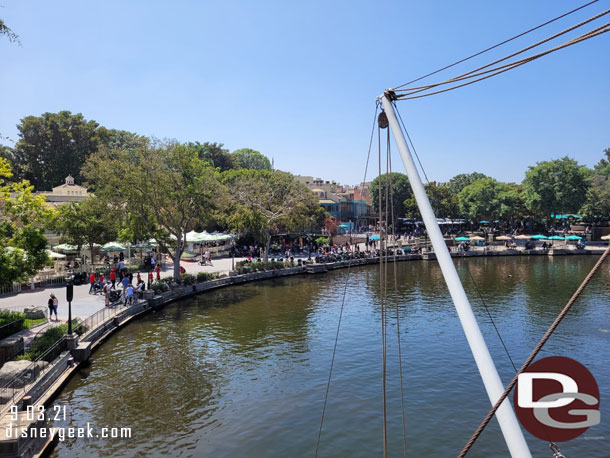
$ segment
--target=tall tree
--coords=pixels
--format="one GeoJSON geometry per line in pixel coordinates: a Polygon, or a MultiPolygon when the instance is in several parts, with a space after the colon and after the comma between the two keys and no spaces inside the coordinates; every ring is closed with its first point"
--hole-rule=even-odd
{"type": "Polygon", "coordinates": [[[46,113],[39,117],[31,116],[23,118],[18,126],[19,138],[14,149],[13,160],[17,176],[22,179],[27,179],[39,190],[49,190],[62,183],[65,177],[69,174],[73,176],[77,182],[81,182],[81,168],[88,156],[97,150],[100,142],[98,134],[98,124],[94,121],[86,121],[82,114],[74,115],[68,111],[62,111],[58,113],[46,113]]]}
{"type": "Polygon", "coordinates": [[[376,177],[371,183],[370,190],[370,194],[372,201],[374,210],[379,213],[380,207],[385,213],[386,205],[386,188],[388,197],[388,211],[392,212],[392,205],[394,212],[394,222],[398,217],[402,217],[406,214],[405,202],[412,197],[412,192],[408,178],[404,173],[392,172],[389,176],[386,174],[376,177]],[[379,194],[380,187],[381,189],[381,201],[379,194]],[[391,189],[388,187],[391,182],[391,189]]]}
{"type": "MultiPolygon", "coordinates": [[[[459,203],[457,195],[451,192],[449,186],[445,183],[430,182],[424,186],[434,212],[437,217],[450,218],[455,218],[459,216],[459,203]]],[[[414,196],[412,194],[404,203],[406,216],[419,219],[421,216],[414,196]]]]}
{"type": "Polygon", "coordinates": [[[242,231],[248,231],[259,236],[265,245],[265,260],[267,260],[272,235],[277,234],[281,228],[288,230],[303,227],[312,221],[319,221],[321,213],[317,198],[307,186],[296,181],[293,175],[285,172],[264,170],[240,169],[226,172],[222,174],[222,179],[234,200],[230,221],[235,230],[242,231]]]}
{"type": "Polygon", "coordinates": [[[211,214],[212,210],[223,203],[223,188],[218,181],[214,170],[198,158],[196,152],[187,146],[171,141],[142,145],[132,150],[117,150],[109,151],[103,148],[91,157],[84,168],[84,175],[97,186],[96,194],[103,199],[112,200],[128,214],[135,215],[142,221],[150,221],[149,234],[158,240],[162,248],[166,249],[174,263],[174,277],[179,278],[180,258],[185,249],[186,233],[205,223],[211,214]]]}
{"type": "Polygon", "coordinates": [[[188,143],[188,146],[194,148],[197,152],[199,158],[208,162],[214,167],[219,169],[223,172],[230,169],[235,168],[234,160],[228,149],[223,148],[223,143],[215,143],[205,142],[201,145],[198,141],[193,143],[188,143]]]}
{"type": "Polygon", "coordinates": [[[54,230],[61,235],[65,241],[79,247],[85,245],[90,249],[91,260],[93,260],[93,249],[95,243],[102,244],[116,239],[121,210],[112,206],[112,202],[93,195],[81,203],[70,203],[62,205],[58,208],[58,213],[54,223],[54,230]]]}
{"type": "Polygon", "coordinates": [[[461,213],[473,220],[492,220],[497,218],[508,219],[518,216],[514,214],[519,207],[519,198],[518,190],[512,185],[498,181],[492,178],[484,178],[474,182],[463,189],[458,196],[461,213]]]}
{"type": "Polygon", "coordinates": [[[593,221],[610,220],[610,148],[603,150],[606,157],[601,159],[599,163],[595,165],[592,176],[591,185],[587,192],[585,201],[579,212],[583,216],[593,221]]]}
{"type": "Polygon", "coordinates": [[[7,37],[10,42],[14,42],[19,43],[19,36],[10,29],[1,18],[0,21],[0,35],[3,35],[7,37]]]}
{"type": "Polygon", "coordinates": [[[248,148],[244,148],[235,151],[231,154],[235,168],[265,170],[271,170],[271,163],[267,157],[259,152],[248,148]]]}
{"type": "Polygon", "coordinates": [[[551,214],[566,213],[575,213],[581,208],[585,201],[587,192],[590,186],[590,171],[567,156],[560,159],[549,161],[539,162],[534,166],[530,166],[523,182],[527,207],[531,212],[544,215],[550,218],[551,214]]]}
{"type": "Polygon", "coordinates": [[[491,178],[486,175],[478,172],[459,174],[450,179],[447,184],[450,190],[453,194],[457,196],[465,187],[473,183],[478,180],[485,178],[491,178]]]}
{"type": "Polygon", "coordinates": [[[13,174],[6,159],[0,158],[0,286],[9,286],[16,281],[24,281],[33,275],[49,261],[46,251],[47,240],[44,235],[44,227],[53,216],[53,210],[46,205],[44,196],[34,195],[32,186],[26,181],[7,183],[13,174]]]}

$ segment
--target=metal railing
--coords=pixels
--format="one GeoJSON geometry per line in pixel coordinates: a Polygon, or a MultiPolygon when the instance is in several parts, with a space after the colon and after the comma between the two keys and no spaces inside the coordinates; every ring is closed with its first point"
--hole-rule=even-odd
{"type": "Polygon", "coordinates": [[[118,304],[113,306],[104,308],[96,312],[82,321],[76,326],[75,331],[81,335],[80,340],[86,340],[88,336],[100,326],[106,323],[107,321],[121,313],[125,308],[120,304],[118,304]]]}
{"type": "Polygon", "coordinates": [[[0,297],[4,295],[8,295],[15,294],[21,292],[21,284],[19,283],[13,283],[12,285],[8,286],[0,286],[0,297]]]}
{"type": "Polygon", "coordinates": [[[0,388],[0,413],[3,413],[16,403],[46,374],[54,367],[51,364],[62,352],[67,350],[67,342],[64,336],[21,371],[7,383],[0,388]]]}

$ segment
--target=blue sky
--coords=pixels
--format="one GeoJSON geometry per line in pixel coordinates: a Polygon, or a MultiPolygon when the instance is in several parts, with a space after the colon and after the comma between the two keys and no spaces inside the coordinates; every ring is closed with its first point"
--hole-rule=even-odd
{"type": "MultiPolygon", "coordinates": [[[[277,169],[354,184],[362,180],[376,96],[385,90],[480,50],[585,3],[581,1],[547,0],[527,1],[309,1],[305,2],[231,1],[62,1],[58,2],[3,0],[0,16],[21,37],[22,47],[0,39],[0,134],[17,139],[16,125],[23,116],[66,110],[80,113],[104,126],[183,141],[217,141],[232,150],[249,146],[273,158],[277,169]]],[[[400,103],[399,107],[430,179],[444,181],[458,173],[480,171],[505,181],[521,181],[528,164],[568,155],[591,167],[610,144],[610,34],[605,34],[484,82],[442,95],[400,103]]],[[[441,76],[450,77],[513,51],[609,8],[610,1],[604,0],[441,76]]],[[[397,154],[394,168],[401,171],[397,154]]],[[[606,17],[593,23],[601,26],[606,17]]]]}

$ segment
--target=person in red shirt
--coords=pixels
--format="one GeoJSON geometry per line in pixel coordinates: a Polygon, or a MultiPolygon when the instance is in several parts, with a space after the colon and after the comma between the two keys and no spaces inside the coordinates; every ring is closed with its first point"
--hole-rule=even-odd
{"type": "Polygon", "coordinates": [[[136,284],[139,284],[141,281],[141,277],[139,272],[137,272],[137,280],[136,284]]]}
{"type": "Polygon", "coordinates": [[[90,288],[89,293],[90,293],[94,290],[94,286],[96,282],[95,274],[92,271],[89,276],[90,288]]]}
{"type": "Polygon", "coordinates": [[[155,268],[156,274],[156,278],[158,282],[160,279],[160,273],[161,269],[160,265],[157,264],[155,268]]]}
{"type": "Polygon", "coordinates": [[[99,280],[98,281],[103,284],[105,279],[105,277],[102,272],[99,277],[99,280]]]}
{"type": "Polygon", "coordinates": [[[110,272],[110,279],[112,283],[112,289],[117,289],[115,288],[116,278],[116,273],[114,269],[113,268],[110,272]]]}

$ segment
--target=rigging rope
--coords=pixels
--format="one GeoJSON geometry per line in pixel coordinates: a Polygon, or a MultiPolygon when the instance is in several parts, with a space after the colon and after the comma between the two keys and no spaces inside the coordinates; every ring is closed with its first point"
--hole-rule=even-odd
{"type": "Polygon", "coordinates": [[[565,17],[595,3],[600,0],[594,0],[559,16],[546,22],[510,38],[499,43],[467,57],[427,74],[403,84],[396,87],[395,89],[398,89],[416,82],[450,68],[487,52],[525,35],[565,17]]]}
{"type": "Polygon", "coordinates": [[[595,29],[554,48],[499,67],[482,72],[476,75],[471,75],[467,78],[472,78],[479,75],[488,74],[477,79],[437,91],[416,95],[403,94],[399,95],[395,95],[395,100],[406,100],[420,98],[438,94],[446,92],[473,84],[500,74],[513,69],[559,50],[565,48],[610,31],[610,23],[607,23],[595,29]]]}
{"type": "Polygon", "coordinates": [[[509,394],[516,383],[519,375],[528,367],[537,355],[566,315],[574,303],[588,284],[610,253],[610,245],[605,251],[575,292],[554,321],[545,333],[525,362],[511,381],[503,393],[475,431],[458,456],[458,458],[462,458],[466,455],[489,422],[490,422],[499,407],[509,394]]]}
{"type": "Polygon", "coordinates": [[[550,41],[598,19],[606,14],[610,13],[610,10],[606,10],[590,18],[542,40],[536,43],[483,66],[477,68],[461,75],[442,82],[418,87],[414,87],[395,90],[397,92],[409,92],[405,95],[409,95],[439,86],[485,74],[511,65],[510,63],[484,72],[479,72],[482,70],[523,53],[550,41]]]}
{"type": "MultiPolygon", "coordinates": [[[[339,317],[335,339],[326,389],[321,418],[317,439],[314,457],[317,458],[318,454],[325,414],[329,392],[332,376],[338,341],[344,308],[347,286],[351,267],[351,263],[349,263],[347,271],[339,317]]],[[[379,101],[376,105],[368,151],[363,183],[366,181],[366,177],[370,155],[372,147],[372,142],[374,138],[375,124],[377,117],[377,113],[379,106],[379,101]]]]}
{"type": "MultiPolygon", "coordinates": [[[[383,457],[387,458],[387,410],[386,387],[386,343],[385,310],[385,299],[384,266],[383,262],[384,242],[383,210],[382,187],[380,182],[378,193],[379,199],[379,220],[380,244],[379,248],[380,286],[381,320],[382,340],[382,386],[383,408],[383,457]]],[[[378,151],[379,177],[382,177],[381,152],[381,129],[378,125],[378,151]]],[[[382,112],[379,116],[386,114],[382,112]]]]}
{"type": "MultiPolygon", "coordinates": [[[[407,458],[406,443],[406,421],[404,395],[401,341],[400,322],[398,300],[395,300],[396,322],[397,342],[399,369],[401,404],[402,435],[403,443],[403,456],[407,458]]],[[[393,260],[394,288],[394,292],[396,296],[398,292],[397,271],[396,248],[396,242],[395,219],[393,195],[392,176],[392,167],[390,141],[390,129],[388,129],[387,136],[388,163],[389,167],[388,179],[388,185],[390,192],[390,204],[392,235],[394,241],[393,260]]]]}

